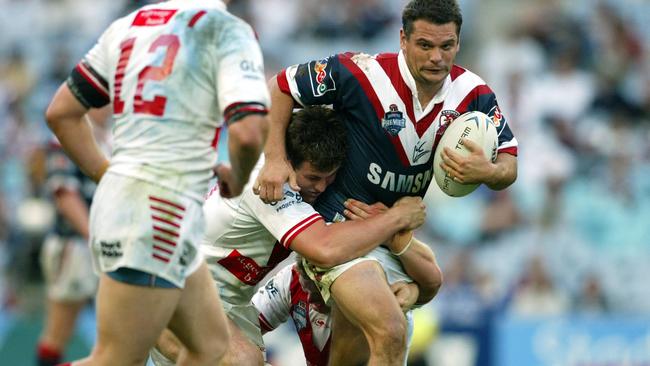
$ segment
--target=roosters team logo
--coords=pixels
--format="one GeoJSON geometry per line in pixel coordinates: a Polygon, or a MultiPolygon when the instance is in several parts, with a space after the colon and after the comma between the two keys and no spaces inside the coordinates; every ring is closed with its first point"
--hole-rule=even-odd
{"type": "Polygon", "coordinates": [[[459,112],[455,110],[442,110],[440,114],[439,127],[441,127],[446,126],[452,122],[458,117],[461,116],[459,112]]]}
{"type": "Polygon", "coordinates": [[[498,105],[495,105],[492,109],[489,114],[493,114],[491,120],[495,127],[500,127],[503,117],[503,116],[498,105]]]}

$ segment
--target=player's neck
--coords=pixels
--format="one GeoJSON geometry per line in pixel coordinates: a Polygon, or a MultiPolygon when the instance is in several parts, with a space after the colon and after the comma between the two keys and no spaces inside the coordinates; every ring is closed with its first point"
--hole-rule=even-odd
{"type": "Polygon", "coordinates": [[[417,83],[417,96],[421,106],[424,108],[433,98],[440,89],[442,84],[436,84],[435,86],[428,84],[417,83]]]}

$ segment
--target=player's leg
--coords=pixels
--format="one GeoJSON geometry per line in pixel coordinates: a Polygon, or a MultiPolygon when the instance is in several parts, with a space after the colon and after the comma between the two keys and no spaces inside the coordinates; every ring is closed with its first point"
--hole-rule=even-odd
{"type": "Polygon", "coordinates": [[[159,335],[169,322],[181,296],[181,289],[173,288],[148,287],[133,285],[115,280],[106,274],[101,274],[96,306],[98,335],[97,342],[90,357],[73,364],[77,366],[87,365],[98,366],[110,365],[141,366],[146,362],[149,349],[154,345],[159,335]]]}
{"type": "Polygon", "coordinates": [[[223,356],[228,346],[229,336],[227,321],[218,293],[208,269],[204,261],[197,270],[187,279],[183,293],[169,325],[170,330],[175,334],[184,346],[178,356],[177,365],[216,365],[223,356]]]}
{"type": "Polygon", "coordinates": [[[369,358],[370,352],[366,338],[361,329],[350,322],[334,304],[331,311],[332,323],[332,340],[331,349],[336,349],[336,355],[347,355],[344,360],[337,359],[334,364],[345,366],[354,366],[365,365],[369,358]]]}
{"type": "Polygon", "coordinates": [[[80,301],[62,301],[49,299],[46,306],[46,316],[44,328],[38,344],[37,357],[39,366],[53,366],[59,364],[66,347],[74,332],[76,320],[79,313],[86,303],[86,300],[80,301]]]}
{"type": "Polygon", "coordinates": [[[219,365],[222,366],[264,366],[264,357],[262,352],[258,345],[254,344],[231,319],[228,319],[229,328],[231,333],[231,340],[226,354],[219,365]]]}
{"type": "MultiPolygon", "coordinates": [[[[264,365],[264,358],[259,346],[255,345],[239,328],[232,320],[227,319],[230,333],[230,340],[227,351],[219,364],[220,366],[233,365],[237,366],[241,365],[245,366],[250,365],[264,365]]],[[[170,330],[165,330],[159,339],[155,348],[150,353],[154,366],[168,366],[175,365],[183,346],[176,336],[170,330]]]]}
{"type": "Polygon", "coordinates": [[[37,365],[46,366],[59,364],[68,343],[74,333],[78,315],[90,298],[94,297],[97,286],[97,279],[92,269],[90,253],[82,238],[62,238],[56,235],[49,235],[43,244],[40,257],[42,271],[45,279],[47,291],[47,302],[45,308],[46,313],[44,327],[40,337],[37,349],[37,365]]]}
{"type": "MultiPolygon", "coordinates": [[[[406,320],[386,280],[383,270],[377,261],[362,261],[349,268],[334,281],[330,288],[331,295],[340,311],[352,324],[357,326],[362,330],[366,337],[370,351],[369,365],[403,365],[406,347],[406,320]]],[[[345,339],[337,339],[336,324],[334,324],[333,342],[330,354],[330,365],[342,365],[349,356],[346,349],[345,339]]]]}

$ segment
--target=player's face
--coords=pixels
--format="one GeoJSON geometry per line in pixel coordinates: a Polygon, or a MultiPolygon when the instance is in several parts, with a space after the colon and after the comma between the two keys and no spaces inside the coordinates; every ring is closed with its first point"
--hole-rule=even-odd
{"type": "Polygon", "coordinates": [[[404,53],[407,64],[411,73],[419,87],[432,88],[436,90],[441,87],[445,79],[450,71],[459,48],[459,41],[456,24],[452,22],[441,25],[434,24],[423,20],[418,20],[413,23],[413,32],[408,36],[401,29],[400,36],[400,46],[404,53]]]}
{"type": "Polygon", "coordinates": [[[325,172],[317,170],[310,162],[303,162],[299,167],[295,169],[298,184],[301,188],[300,193],[303,198],[306,202],[311,204],[314,203],[318,196],[334,181],[338,167],[330,171],[325,172]]]}

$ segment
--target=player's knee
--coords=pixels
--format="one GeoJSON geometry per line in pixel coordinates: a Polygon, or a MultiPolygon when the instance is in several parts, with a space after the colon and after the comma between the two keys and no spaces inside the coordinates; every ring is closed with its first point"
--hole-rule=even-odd
{"type": "Polygon", "coordinates": [[[197,364],[216,364],[223,359],[228,349],[230,339],[226,331],[218,335],[202,338],[201,343],[196,346],[198,347],[187,348],[187,355],[188,359],[195,360],[197,364]]]}
{"type": "Polygon", "coordinates": [[[405,316],[393,316],[395,317],[390,317],[381,322],[378,326],[374,328],[370,335],[371,342],[382,348],[405,347],[406,343],[407,327],[405,316]]]}
{"type": "Polygon", "coordinates": [[[222,366],[264,366],[264,361],[262,353],[259,350],[254,352],[227,352],[225,356],[219,365],[222,366]]]}

